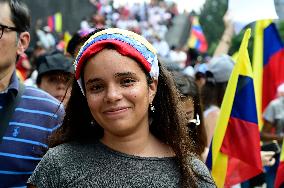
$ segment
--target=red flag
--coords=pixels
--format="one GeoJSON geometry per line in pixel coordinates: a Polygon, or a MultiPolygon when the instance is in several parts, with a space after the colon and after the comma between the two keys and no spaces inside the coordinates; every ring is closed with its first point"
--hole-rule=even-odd
{"type": "Polygon", "coordinates": [[[50,31],[54,31],[55,25],[55,21],[54,16],[48,16],[48,20],[47,23],[48,21],[48,26],[50,29],[50,31]]]}

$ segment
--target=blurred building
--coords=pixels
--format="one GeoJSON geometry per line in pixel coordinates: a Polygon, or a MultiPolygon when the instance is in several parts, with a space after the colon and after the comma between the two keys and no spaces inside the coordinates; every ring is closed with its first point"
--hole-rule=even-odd
{"type": "Polygon", "coordinates": [[[96,7],[92,4],[91,4],[90,0],[34,0],[23,0],[29,7],[32,19],[31,18],[32,24],[31,23],[32,44],[34,41],[34,32],[33,34],[34,29],[40,25],[41,28],[47,25],[47,20],[48,16],[51,16],[59,12],[62,14],[62,31],[68,31],[72,33],[78,30],[81,22],[83,18],[90,17],[96,11],[96,7]]]}

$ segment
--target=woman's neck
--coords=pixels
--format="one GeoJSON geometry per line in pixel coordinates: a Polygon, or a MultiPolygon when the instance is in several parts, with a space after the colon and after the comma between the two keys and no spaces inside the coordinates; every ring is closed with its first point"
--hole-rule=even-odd
{"type": "Polygon", "coordinates": [[[106,132],[104,136],[101,140],[102,143],[115,150],[124,153],[131,155],[133,155],[143,157],[170,157],[175,156],[175,155],[171,148],[167,145],[163,143],[152,135],[149,131],[142,133],[133,134],[128,136],[120,137],[111,135],[107,133],[106,132]]]}

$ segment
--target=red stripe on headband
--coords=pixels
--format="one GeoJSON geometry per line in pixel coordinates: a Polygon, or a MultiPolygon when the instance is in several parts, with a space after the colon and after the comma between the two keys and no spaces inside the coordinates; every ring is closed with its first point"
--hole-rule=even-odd
{"type": "Polygon", "coordinates": [[[105,48],[108,44],[112,44],[115,48],[115,50],[119,52],[122,55],[130,57],[141,63],[144,68],[145,68],[147,72],[150,72],[151,68],[151,66],[150,64],[140,52],[130,45],[124,42],[112,39],[107,39],[109,40],[105,40],[96,42],[87,48],[83,53],[77,65],[75,75],[76,80],[78,80],[80,77],[81,70],[84,63],[85,62],[92,57],[97,53],[105,48]]]}

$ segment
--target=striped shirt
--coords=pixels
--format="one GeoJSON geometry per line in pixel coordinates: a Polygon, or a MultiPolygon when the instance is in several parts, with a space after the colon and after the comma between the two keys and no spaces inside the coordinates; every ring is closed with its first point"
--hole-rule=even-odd
{"type": "MultiPolygon", "coordinates": [[[[25,187],[27,180],[34,170],[37,164],[41,159],[47,146],[47,139],[51,132],[57,128],[61,123],[63,118],[64,110],[63,106],[53,97],[47,93],[37,88],[26,86],[20,102],[16,107],[5,134],[0,145],[0,188],[9,187],[25,187]]],[[[19,82],[14,72],[10,84],[6,91],[0,93],[0,111],[4,109],[5,101],[8,92],[18,92],[19,82]]]]}

